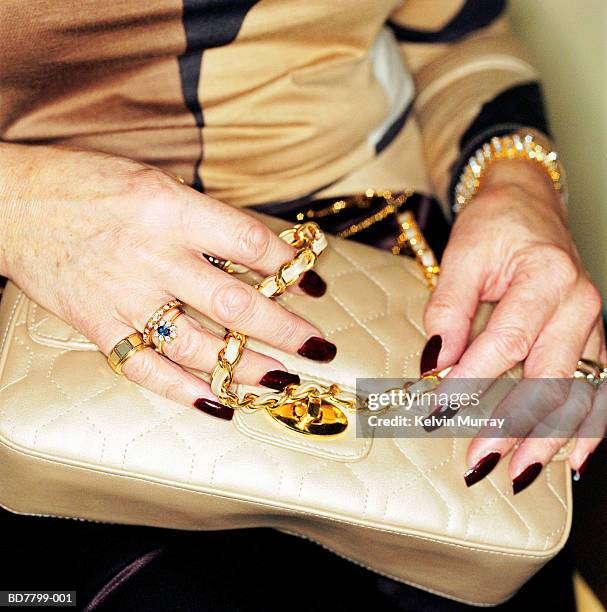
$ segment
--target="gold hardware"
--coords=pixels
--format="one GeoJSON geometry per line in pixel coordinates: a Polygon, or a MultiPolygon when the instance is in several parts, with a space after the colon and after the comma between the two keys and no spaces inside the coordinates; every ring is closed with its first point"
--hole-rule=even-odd
{"type": "Polygon", "coordinates": [[[237,264],[229,260],[222,259],[208,254],[203,254],[204,258],[215,267],[216,267],[229,274],[240,274],[248,272],[248,268],[240,264],[237,264]]]}
{"type": "Polygon", "coordinates": [[[131,358],[136,353],[149,347],[149,344],[143,341],[142,336],[139,332],[134,332],[116,343],[108,355],[107,360],[109,365],[115,373],[121,375],[123,367],[127,360],[131,358]]]}
{"type": "Polygon", "coordinates": [[[314,394],[300,400],[286,402],[278,405],[272,409],[266,409],[272,418],[296,432],[309,435],[330,436],[342,433],[348,427],[348,419],[342,410],[337,406],[326,401],[314,394]]]}
{"type": "Polygon", "coordinates": [[[143,342],[150,345],[152,344],[152,336],[158,325],[158,322],[171,310],[178,308],[182,308],[183,304],[180,300],[175,299],[169,301],[156,310],[149,318],[142,333],[143,342]]]}
{"type": "MultiPolygon", "coordinates": [[[[224,405],[235,410],[253,411],[263,409],[277,422],[295,432],[308,435],[332,436],[344,432],[348,425],[348,419],[344,410],[356,410],[356,396],[342,391],[338,385],[325,386],[315,382],[304,382],[299,385],[289,385],[282,391],[261,394],[247,393],[241,399],[231,388],[234,372],[244,350],[247,338],[242,332],[227,330],[224,347],[219,351],[216,365],[211,375],[211,389],[224,405]]],[[[394,197],[390,191],[377,192],[368,189],[364,195],[355,197],[356,206],[369,207],[371,198],[378,196],[385,199],[387,205],[371,217],[342,231],[341,237],[349,237],[394,213],[397,217],[401,231],[397,241],[398,255],[403,247],[409,248],[423,268],[430,289],[434,287],[439,270],[434,254],[425,241],[421,232],[411,212],[398,213],[400,209],[412,192],[404,192],[394,197]]],[[[298,280],[304,272],[312,268],[328,243],[323,232],[315,222],[308,221],[281,232],[280,238],[298,250],[292,261],[280,267],[276,273],[261,280],[255,288],[268,298],[277,297],[298,280]]],[[[352,204],[340,200],[328,208],[320,211],[307,211],[305,217],[321,217],[336,213],[352,204]]],[[[304,214],[300,212],[298,219],[303,220],[304,214]]]]}
{"type": "MultiPolygon", "coordinates": [[[[335,435],[347,429],[348,421],[343,410],[356,408],[356,402],[353,396],[343,393],[338,385],[326,386],[311,382],[287,386],[283,391],[263,394],[248,393],[241,399],[231,388],[234,370],[244,351],[247,337],[240,332],[227,330],[224,347],[218,352],[217,363],[211,375],[211,388],[223,404],[231,408],[252,411],[264,408],[278,422],[296,432],[311,435],[335,435]]],[[[272,298],[281,294],[315,264],[318,257],[327,246],[326,236],[315,222],[307,222],[284,231],[279,235],[283,240],[298,250],[292,261],[280,267],[276,273],[265,278],[255,286],[264,296],[272,298]]]]}
{"type": "Polygon", "coordinates": [[[479,189],[483,177],[488,167],[497,160],[504,159],[523,159],[539,164],[549,176],[555,189],[559,191],[563,191],[563,170],[558,160],[557,152],[549,150],[548,145],[542,146],[534,134],[519,132],[499,137],[495,136],[478,148],[470,158],[460,175],[458,182],[455,187],[455,201],[452,208],[454,213],[459,213],[467,206],[479,189]]]}
{"type": "Polygon", "coordinates": [[[395,255],[399,255],[405,250],[414,256],[423,269],[428,285],[431,290],[436,286],[439,272],[439,265],[432,250],[425,240],[412,212],[401,210],[413,193],[409,190],[394,194],[388,190],[379,190],[367,189],[364,194],[355,195],[345,199],[339,200],[324,208],[318,209],[310,209],[297,213],[297,218],[300,222],[305,219],[318,219],[336,215],[347,209],[353,208],[366,209],[370,208],[374,198],[383,198],[386,205],[370,216],[349,226],[337,233],[338,237],[345,239],[352,237],[393,215],[395,216],[399,227],[399,233],[396,238],[396,242],[391,251],[395,255]]]}
{"type": "Polygon", "coordinates": [[[404,247],[408,249],[415,257],[422,269],[428,285],[431,290],[435,288],[440,270],[439,266],[434,253],[425,240],[424,236],[415,219],[413,213],[406,211],[399,215],[399,224],[401,228],[401,232],[397,238],[396,244],[392,250],[393,254],[399,255],[404,247]]]}
{"type": "Polygon", "coordinates": [[[597,387],[607,380],[607,364],[601,364],[593,360],[587,359],[580,359],[577,364],[577,368],[574,372],[573,377],[577,379],[581,379],[585,380],[592,385],[597,387]]]}

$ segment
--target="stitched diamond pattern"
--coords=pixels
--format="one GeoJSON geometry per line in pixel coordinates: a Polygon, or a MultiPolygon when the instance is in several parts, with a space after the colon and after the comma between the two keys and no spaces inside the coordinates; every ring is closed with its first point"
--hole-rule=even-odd
{"type": "MultiPolygon", "coordinates": [[[[10,284],[3,299],[1,313],[4,364],[0,376],[0,442],[18,446],[25,452],[42,453],[53,461],[76,461],[102,471],[123,470],[146,482],[160,479],[202,490],[212,488],[234,498],[251,498],[307,512],[322,513],[349,521],[362,521],[388,529],[446,535],[458,542],[538,552],[553,548],[567,527],[568,501],[567,470],[563,462],[554,461],[527,492],[513,498],[505,462],[480,483],[468,490],[463,482],[467,441],[438,438],[350,441],[341,449],[347,456],[335,461],[322,454],[331,451],[331,441],[320,441],[303,453],[281,444],[291,434],[267,418],[262,426],[272,440],[263,443],[246,432],[246,420],[225,422],[165,400],[113,374],[101,356],[86,340],[52,315],[31,303],[10,284]]],[[[422,276],[412,262],[343,241],[331,240],[328,252],[321,259],[317,269],[328,283],[328,295],[318,299],[288,293],[280,299],[286,307],[311,319],[339,349],[335,362],[324,365],[280,353],[251,340],[251,346],[276,356],[300,375],[353,387],[354,376],[415,376],[424,339],[422,316],[427,292],[422,276]]],[[[50,509],[35,505],[26,511],[45,513],[50,509]]],[[[277,509],[272,510],[266,523],[273,526],[277,509]]]]}

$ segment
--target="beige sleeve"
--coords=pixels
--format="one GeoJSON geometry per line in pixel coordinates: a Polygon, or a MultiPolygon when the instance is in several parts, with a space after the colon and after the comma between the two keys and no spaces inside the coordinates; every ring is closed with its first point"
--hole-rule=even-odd
{"type": "Polygon", "coordinates": [[[399,41],[405,63],[414,75],[416,94],[414,109],[421,128],[426,161],[435,196],[443,203],[450,202],[454,171],[458,172],[463,156],[468,157],[473,149],[493,135],[526,127],[547,131],[537,74],[527,55],[511,32],[503,11],[505,2],[501,0],[406,0],[402,7],[393,13],[389,23],[399,41]]]}

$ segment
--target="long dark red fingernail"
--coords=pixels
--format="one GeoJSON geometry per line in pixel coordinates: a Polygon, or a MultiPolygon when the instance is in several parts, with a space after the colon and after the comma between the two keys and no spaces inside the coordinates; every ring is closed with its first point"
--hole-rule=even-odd
{"type": "Polygon", "coordinates": [[[501,453],[497,452],[491,452],[483,457],[471,468],[465,472],[464,479],[467,486],[470,487],[486,477],[497,465],[501,457],[501,453]]]}
{"type": "Polygon", "coordinates": [[[586,457],[582,463],[577,470],[572,470],[572,478],[574,482],[579,482],[585,471],[592,454],[593,453],[587,453],[586,457]]]}
{"type": "Polygon", "coordinates": [[[194,407],[212,416],[226,420],[231,420],[234,415],[234,410],[215,401],[205,398],[199,398],[194,403],[194,407]]]}
{"type": "Polygon", "coordinates": [[[529,486],[539,475],[543,467],[542,463],[536,462],[531,464],[526,468],[517,476],[513,479],[512,483],[513,493],[517,494],[529,486]]]}
{"type": "Polygon", "coordinates": [[[326,292],[327,286],[324,280],[313,270],[310,270],[304,273],[299,283],[299,287],[307,294],[313,297],[322,297],[326,292]]]}
{"type": "Polygon", "coordinates": [[[287,386],[291,384],[300,384],[300,376],[286,371],[278,370],[272,370],[274,371],[269,371],[260,379],[259,384],[278,391],[282,391],[287,386]]]}
{"type": "Polygon", "coordinates": [[[420,360],[420,375],[423,375],[431,371],[436,369],[440,352],[442,347],[442,337],[439,335],[433,335],[427,342],[422,352],[420,360]]]}
{"type": "Polygon", "coordinates": [[[331,362],[336,356],[337,347],[332,343],[320,337],[311,337],[297,350],[298,354],[309,359],[322,362],[331,362]]]}

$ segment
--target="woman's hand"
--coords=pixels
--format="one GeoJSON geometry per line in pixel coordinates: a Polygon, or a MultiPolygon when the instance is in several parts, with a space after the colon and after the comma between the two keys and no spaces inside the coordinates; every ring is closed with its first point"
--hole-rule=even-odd
{"type": "MultiPolygon", "coordinates": [[[[603,361],[607,359],[601,316],[601,298],[584,269],[567,227],[561,199],[543,170],[533,163],[521,160],[503,160],[493,164],[486,173],[477,194],[457,218],[441,264],[441,278],[427,308],[425,322],[428,335],[437,336],[429,344],[440,350],[437,360],[439,369],[456,363],[448,378],[494,379],[525,359],[524,374],[526,378],[571,378],[580,357],[603,361]],[[498,303],[485,330],[466,348],[471,323],[480,300],[498,303]]],[[[520,483],[540,469],[536,466],[517,482],[518,477],[535,464],[545,465],[566,440],[535,437],[531,428],[528,436],[511,456],[509,469],[514,482],[520,483]]],[[[503,456],[514,447],[516,440],[478,437],[471,443],[468,454],[469,465],[483,472],[496,458],[494,452],[503,456]]],[[[576,471],[599,442],[607,424],[607,413],[601,411],[606,416],[593,423],[591,432],[580,438],[569,461],[576,471]]],[[[578,423],[581,427],[587,413],[581,410],[578,423]]],[[[426,350],[426,361],[434,361],[426,350]]]]}
{"type": "MultiPolygon", "coordinates": [[[[266,298],[250,286],[207,263],[202,253],[239,262],[265,275],[275,272],[280,265],[293,258],[295,251],[260,222],[249,215],[195,191],[157,169],[133,161],[104,154],[49,147],[0,145],[0,273],[10,278],[34,300],[75,327],[108,354],[116,342],[136,330],[140,331],[155,310],[172,299],[179,298],[225,327],[242,331],[282,350],[325,361],[335,356],[335,346],[322,339],[308,340],[322,335],[314,326],[266,298]]],[[[183,314],[179,319],[179,336],[165,348],[166,358],[147,348],[131,357],[123,367],[126,377],[181,404],[194,405],[198,399],[214,397],[206,383],[180,366],[211,372],[224,341],[201,327],[196,321],[183,314]]],[[[236,374],[241,382],[279,387],[298,380],[279,361],[246,349],[236,374]]]]}

